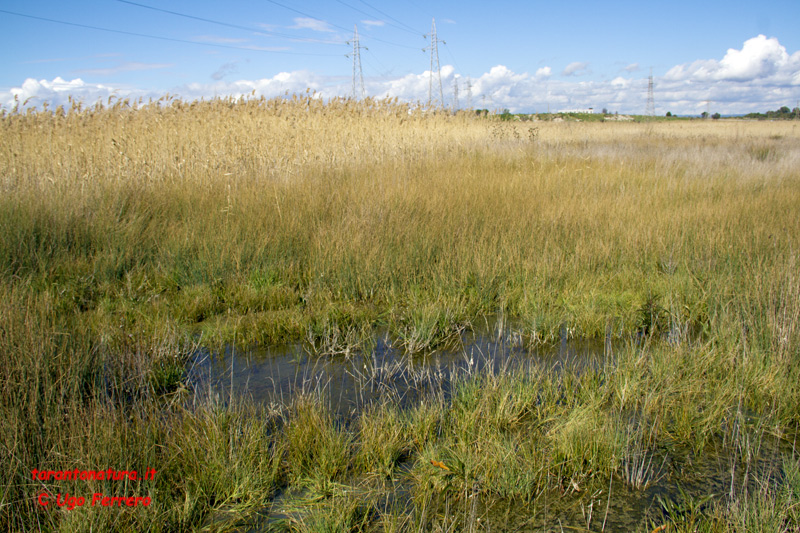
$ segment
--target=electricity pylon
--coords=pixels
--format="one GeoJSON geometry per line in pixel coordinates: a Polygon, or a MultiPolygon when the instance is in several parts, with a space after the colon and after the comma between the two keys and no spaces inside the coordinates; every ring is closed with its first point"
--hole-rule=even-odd
{"type": "Polygon", "coordinates": [[[443,90],[441,80],[441,72],[438,51],[438,43],[443,41],[438,40],[435,22],[435,18],[432,19],[431,42],[430,47],[431,57],[431,61],[429,81],[428,107],[434,107],[434,100],[433,96],[434,88],[434,69],[437,80],[439,99],[439,107],[444,107],[444,103],[443,90]]]}
{"type": "Polygon", "coordinates": [[[352,94],[354,99],[358,99],[360,94],[360,98],[364,98],[366,96],[364,84],[362,67],[361,62],[360,49],[365,47],[360,46],[359,38],[357,29],[357,25],[354,25],[353,50],[352,54],[353,60],[353,69],[352,94]],[[360,93],[357,90],[357,82],[360,82],[360,93]]]}
{"type": "Polygon", "coordinates": [[[654,82],[651,68],[648,84],[647,104],[646,111],[646,115],[651,117],[655,116],[654,90],[654,82]]]}

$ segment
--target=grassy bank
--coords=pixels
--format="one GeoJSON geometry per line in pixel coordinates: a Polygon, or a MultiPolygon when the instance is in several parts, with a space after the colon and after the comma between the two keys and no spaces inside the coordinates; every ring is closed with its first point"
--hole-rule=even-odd
{"type": "MultiPolygon", "coordinates": [[[[615,123],[514,123],[478,117],[425,114],[394,103],[323,102],[296,97],[292,100],[180,102],[9,115],[0,119],[0,368],[4,478],[0,518],[7,529],[78,530],[96,528],[178,530],[220,526],[265,506],[279,494],[299,494],[307,513],[287,513],[286,526],[315,530],[323,521],[394,530],[478,525],[477,518],[506,501],[533,506],[539,525],[553,519],[552,498],[598,513],[600,497],[618,484],[639,492],[658,471],[642,464],[642,457],[684,457],[720,445],[732,457],[733,473],[758,462],[751,443],[768,436],[787,441],[800,421],[798,238],[800,234],[800,130],[792,123],[699,122],[615,123]],[[649,336],[652,342],[608,355],[596,372],[521,370],[502,375],[465,376],[453,398],[431,396],[408,412],[381,405],[344,426],[311,397],[268,408],[199,398],[182,386],[184,359],[197,346],[270,344],[300,339],[324,355],[369,348],[374,328],[386,327],[406,352],[421,353],[442,345],[485,314],[513,317],[519,337],[530,345],[555,341],[562,332],[575,337],[649,336]],[[30,479],[30,469],[157,468],[156,480],[104,485],[44,484],[30,479]],[[43,490],[152,495],[148,508],[52,510],[38,504],[35,497],[43,490]],[[387,479],[403,485],[411,507],[387,507],[387,479]]],[[[713,529],[772,522],[797,526],[797,471],[781,467],[781,484],[764,482],[761,493],[733,481],[729,495],[693,508],[665,502],[660,518],[691,530],[695,520],[713,529]]],[[[598,529],[597,513],[586,528],[598,529]]]]}

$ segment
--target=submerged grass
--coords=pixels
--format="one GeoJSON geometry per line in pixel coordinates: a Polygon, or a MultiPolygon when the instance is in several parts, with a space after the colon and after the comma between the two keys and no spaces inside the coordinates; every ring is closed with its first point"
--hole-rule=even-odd
{"type": "Polygon", "coordinates": [[[0,528],[11,530],[155,530],[226,529],[265,507],[280,493],[303,493],[304,509],[280,523],[295,530],[446,530],[502,527],[512,503],[527,506],[529,526],[578,515],[586,529],[604,528],[614,487],[642,494],[657,480],[674,484],[681,478],[678,456],[702,457],[721,442],[731,455],[731,482],[723,499],[688,493],[682,502],[665,502],[651,526],[787,530],[799,527],[796,455],[783,453],[785,463],[774,477],[758,468],[761,437],[796,435],[800,419],[800,283],[797,272],[800,190],[800,133],[792,123],[539,123],[533,136],[524,125],[465,115],[426,114],[395,102],[332,101],[297,97],[101,106],[50,113],[4,114],[0,123],[0,456],[7,470],[0,487],[0,528]],[[385,328],[409,356],[446,345],[487,314],[508,317],[520,325],[513,337],[532,346],[566,337],[638,338],[640,342],[608,351],[601,364],[552,369],[518,368],[467,374],[402,410],[390,397],[347,420],[338,420],[316,393],[262,408],[186,388],[183,363],[198,346],[247,345],[303,339],[316,354],[345,356],[370,349],[375,328],[385,328]],[[158,469],[155,480],[118,483],[32,480],[32,469],[158,469]],[[151,496],[152,506],[111,510],[87,505],[72,511],[36,503],[42,492],[151,496]]]}

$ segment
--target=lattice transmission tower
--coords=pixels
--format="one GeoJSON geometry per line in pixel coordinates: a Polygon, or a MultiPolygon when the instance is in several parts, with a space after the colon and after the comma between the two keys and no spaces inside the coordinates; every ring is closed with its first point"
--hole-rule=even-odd
{"type": "MultiPolygon", "coordinates": [[[[429,81],[428,103],[428,107],[444,107],[444,101],[442,84],[441,79],[441,71],[438,52],[438,42],[446,43],[438,39],[435,22],[435,18],[432,19],[431,42],[429,47],[431,54],[431,61],[429,81]],[[436,87],[438,87],[438,106],[435,106],[434,97],[434,75],[437,78],[436,87]]],[[[423,48],[423,51],[428,50],[423,48]]]]}
{"type": "Polygon", "coordinates": [[[354,25],[353,50],[352,54],[353,62],[352,96],[355,99],[361,98],[362,99],[366,97],[361,60],[360,50],[363,48],[366,49],[366,47],[361,46],[360,43],[357,29],[357,25],[354,25]],[[360,92],[358,89],[360,86],[360,92]]]}
{"type": "Polygon", "coordinates": [[[453,102],[452,104],[454,114],[458,111],[459,105],[459,91],[458,78],[454,76],[453,83],[453,102]]]}
{"type": "Polygon", "coordinates": [[[654,81],[651,69],[648,81],[648,88],[646,110],[645,114],[651,117],[655,116],[654,90],[654,81]]]}
{"type": "Polygon", "coordinates": [[[471,79],[469,75],[467,78],[467,109],[471,110],[472,108],[472,88],[471,79]]]}

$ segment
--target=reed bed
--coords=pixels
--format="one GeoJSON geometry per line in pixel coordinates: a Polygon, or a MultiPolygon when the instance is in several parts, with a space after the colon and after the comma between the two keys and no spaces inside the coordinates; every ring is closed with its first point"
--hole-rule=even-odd
{"type": "Polygon", "coordinates": [[[761,440],[792,441],[800,423],[800,281],[797,273],[800,230],[800,128],[793,122],[687,121],[645,123],[507,122],[466,114],[431,113],[391,101],[322,101],[310,95],[290,98],[134,103],[124,101],[52,112],[4,113],[0,122],[0,455],[7,471],[0,485],[0,526],[10,530],[157,530],[226,529],[263,509],[279,510],[284,518],[272,526],[298,530],[436,530],[501,528],[513,505],[527,505],[531,526],[546,528],[562,517],[580,515],[586,530],[606,529],[613,490],[641,493],[657,480],[679,478],[679,457],[709,455],[719,442],[732,458],[730,491],[713,501],[688,492],[680,502],[664,501],[649,525],[715,529],[798,528],[798,456],[781,448],[782,467],[759,468],[761,440]],[[375,328],[387,328],[408,355],[436,350],[489,314],[510,319],[514,337],[531,346],[569,336],[640,340],[623,349],[609,350],[600,366],[553,371],[531,368],[463,375],[449,396],[433,392],[401,411],[390,401],[373,405],[347,424],[326,410],[323,389],[275,407],[199,394],[185,387],[184,363],[198,347],[245,346],[305,339],[310,349],[333,357],[370,349],[375,328]],[[31,469],[157,468],[156,480],[102,485],[33,481],[31,469]],[[35,498],[42,491],[151,495],[153,506],[124,509],[42,507],[35,498]]]}

